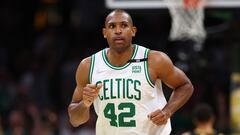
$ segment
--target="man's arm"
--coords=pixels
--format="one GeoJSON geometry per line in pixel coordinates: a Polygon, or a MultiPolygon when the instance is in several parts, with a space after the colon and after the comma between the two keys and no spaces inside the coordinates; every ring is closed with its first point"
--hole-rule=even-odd
{"type": "Polygon", "coordinates": [[[159,78],[160,79],[169,87],[174,90],[173,91],[168,102],[162,110],[157,110],[154,112],[150,114],[150,118],[154,119],[152,120],[155,124],[160,125],[166,123],[168,118],[180,108],[188,101],[191,96],[193,92],[193,87],[190,80],[188,78],[183,71],[182,72],[179,68],[175,67],[169,57],[165,54],[161,52],[155,51],[151,51],[149,54],[149,70],[152,81],[154,81],[159,78]],[[151,117],[156,117],[154,118],[151,117]]]}
{"type": "Polygon", "coordinates": [[[90,116],[89,115],[89,107],[85,105],[82,99],[83,99],[83,88],[89,83],[88,80],[88,76],[90,65],[91,59],[89,58],[85,58],[79,65],[76,74],[76,79],[77,85],[74,91],[72,98],[72,100],[68,108],[68,112],[70,120],[70,123],[75,127],[79,126],[79,125],[84,123],[87,122],[90,116]]]}
{"type": "Polygon", "coordinates": [[[100,89],[102,86],[100,83],[97,87],[96,84],[89,84],[88,75],[90,68],[91,58],[89,57],[82,61],[78,67],[76,74],[76,79],[77,85],[73,94],[72,100],[68,108],[68,112],[70,120],[70,123],[75,127],[76,127],[88,121],[88,120],[90,116],[89,111],[89,109],[93,102],[97,97],[100,89]]]}
{"type": "Polygon", "coordinates": [[[84,104],[82,100],[78,101],[79,99],[80,95],[79,97],[79,93],[77,89],[76,87],[73,95],[73,99],[68,108],[69,119],[71,124],[75,127],[76,127],[88,121],[90,116],[89,113],[89,107],[88,107],[84,104]],[[78,100],[74,100],[74,98],[77,98],[78,100]]]}

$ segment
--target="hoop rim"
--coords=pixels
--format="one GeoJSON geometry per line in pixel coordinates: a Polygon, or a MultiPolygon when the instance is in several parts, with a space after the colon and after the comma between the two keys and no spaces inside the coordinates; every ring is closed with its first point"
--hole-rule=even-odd
{"type": "Polygon", "coordinates": [[[196,9],[203,8],[205,5],[205,1],[203,0],[182,0],[183,2],[183,4],[184,8],[189,9],[196,9]]]}

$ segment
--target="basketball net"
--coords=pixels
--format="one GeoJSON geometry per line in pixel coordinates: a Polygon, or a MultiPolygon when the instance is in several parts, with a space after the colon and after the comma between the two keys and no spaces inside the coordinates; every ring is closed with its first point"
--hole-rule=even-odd
{"type": "MultiPolygon", "coordinates": [[[[178,5],[168,4],[169,11],[172,18],[172,25],[170,33],[170,40],[179,40],[190,39],[194,40],[197,44],[202,44],[204,41],[206,37],[206,33],[204,27],[204,0],[182,0],[181,4],[178,5]]],[[[168,1],[171,3],[178,3],[176,2],[180,0],[165,0],[168,1]]]]}

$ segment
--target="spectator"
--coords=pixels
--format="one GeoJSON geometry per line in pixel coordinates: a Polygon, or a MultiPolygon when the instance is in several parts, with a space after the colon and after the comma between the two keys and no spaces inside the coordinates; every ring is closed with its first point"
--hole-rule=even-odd
{"type": "Polygon", "coordinates": [[[195,126],[195,128],[191,131],[186,132],[181,135],[222,135],[224,134],[220,133],[214,128],[215,116],[213,112],[211,107],[207,104],[204,103],[197,105],[193,111],[193,122],[195,126]]]}

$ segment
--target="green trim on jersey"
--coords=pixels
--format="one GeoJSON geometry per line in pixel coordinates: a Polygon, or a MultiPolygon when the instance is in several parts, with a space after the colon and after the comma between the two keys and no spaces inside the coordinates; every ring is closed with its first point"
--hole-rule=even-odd
{"type": "MultiPolygon", "coordinates": [[[[154,88],[155,85],[154,84],[151,80],[150,77],[148,66],[148,61],[145,61],[144,64],[144,68],[145,74],[147,81],[152,88],[154,88]]],[[[144,58],[148,58],[149,50],[150,49],[146,49],[144,56],[144,58]]]]}
{"type": "MultiPolygon", "coordinates": [[[[129,62],[122,66],[115,66],[111,65],[107,58],[107,51],[106,50],[108,49],[104,49],[102,52],[102,56],[104,61],[106,64],[106,65],[115,70],[121,70],[129,66],[131,64],[129,62]]],[[[138,45],[135,45],[134,43],[134,53],[132,55],[131,59],[134,59],[137,53],[138,49],[138,45]]]]}
{"type": "Polygon", "coordinates": [[[89,78],[88,76],[89,80],[90,84],[92,81],[92,76],[94,67],[95,59],[95,54],[91,56],[91,60],[89,72],[89,78]]]}

